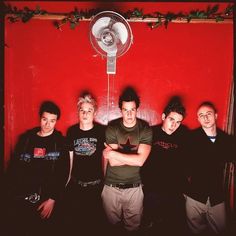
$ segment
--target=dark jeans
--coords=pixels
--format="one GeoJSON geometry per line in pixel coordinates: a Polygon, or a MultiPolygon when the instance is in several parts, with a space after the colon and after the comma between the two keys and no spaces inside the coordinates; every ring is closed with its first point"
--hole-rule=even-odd
{"type": "Polygon", "coordinates": [[[62,216],[61,223],[63,235],[67,235],[71,236],[80,234],[89,236],[90,235],[94,235],[95,231],[97,235],[104,230],[105,226],[105,215],[103,211],[102,203],[101,198],[102,184],[92,186],[82,187],[74,183],[69,183],[64,197],[62,209],[62,216]]]}
{"type": "Polygon", "coordinates": [[[41,235],[47,236],[56,235],[56,218],[55,209],[54,211],[49,219],[42,219],[37,211],[37,207],[39,206],[40,202],[33,204],[22,199],[18,200],[9,200],[5,208],[5,212],[4,227],[0,231],[3,230],[4,233],[1,235],[8,236],[43,236],[41,235]]]}
{"type": "Polygon", "coordinates": [[[182,194],[164,193],[160,193],[144,191],[144,207],[143,226],[143,230],[149,231],[149,235],[155,235],[158,233],[168,236],[169,235],[187,235],[187,228],[185,212],[185,200],[182,194]]]}

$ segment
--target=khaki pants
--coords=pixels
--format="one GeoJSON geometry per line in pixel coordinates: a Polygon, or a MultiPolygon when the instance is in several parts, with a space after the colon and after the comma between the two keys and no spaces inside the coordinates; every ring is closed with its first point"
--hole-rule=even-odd
{"type": "Polygon", "coordinates": [[[223,202],[219,204],[212,206],[210,204],[209,198],[206,203],[207,204],[204,204],[193,199],[187,196],[186,197],[186,208],[187,222],[190,229],[194,234],[198,234],[205,231],[210,229],[212,231],[217,234],[224,231],[226,226],[226,218],[225,203],[223,202]]]}
{"type": "Polygon", "coordinates": [[[114,225],[118,224],[123,223],[126,230],[130,231],[134,231],[139,229],[140,224],[143,210],[143,193],[142,186],[132,188],[122,189],[105,185],[102,192],[102,198],[104,210],[110,223],[114,225]]]}

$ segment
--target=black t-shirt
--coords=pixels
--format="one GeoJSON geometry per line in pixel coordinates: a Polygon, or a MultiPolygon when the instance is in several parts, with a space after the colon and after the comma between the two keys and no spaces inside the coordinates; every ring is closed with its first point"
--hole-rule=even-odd
{"type": "Polygon", "coordinates": [[[71,175],[72,179],[78,180],[86,182],[93,181],[98,179],[102,179],[103,175],[102,166],[102,152],[104,148],[105,136],[105,126],[95,123],[93,128],[89,130],[85,131],[81,130],[78,123],[70,127],[67,132],[67,139],[69,151],[73,151],[74,154],[72,171],[71,175]]]}
{"type": "Polygon", "coordinates": [[[187,186],[187,180],[185,174],[186,170],[185,169],[187,154],[187,149],[186,147],[189,134],[187,127],[181,125],[173,134],[169,135],[161,129],[161,125],[151,127],[153,128],[153,140],[152,149],[150,154],[141,171],[144,184],[147,188],[157,192],[170,193],[182,193],[187,186]]]}

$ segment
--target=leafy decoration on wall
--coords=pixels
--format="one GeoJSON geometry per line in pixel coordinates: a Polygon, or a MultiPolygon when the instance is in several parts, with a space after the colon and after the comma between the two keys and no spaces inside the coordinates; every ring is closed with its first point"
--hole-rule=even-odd
{"type": "MultiPolygon", "coordinates": [[[[160,12],[156,11],[148,14],[144,14],[142,9],[135,8],[134,10],[128,10],[127,12],[119,13],[125,17],[128,21],[132,22],[147,22],[147,25],[152,29],[162,26],[163,25],[166,29],[170,22],[180,22],[184,21],[188,23],[192,21],[207,21],[222,22],[226,20],[233,20],[233,9],[234,5],[230,4],[221,12],[219,12],[219,5],[208,6],[206,10],[192,10],[188,13],[179,12],[179,13],[168,12],[164,14],[160,12]]],[[[45,19],[49,19],[53,20],[53,24],[57,29],[61,29],[62,25],[69,24],[71,29],[73,29],[78,25],[81,20],[89,20],[99,12],[103,10],[96,9],[86,10],[88,11],[79,10],[75,7],[73,11],[67,13],[63,13],[47,12],[46,10],[42,10],[38,5],[35,10],[30,9],[27,7],[22,8],[24,9],[19,9],[8,4],[9,5],[5,5],[4,13],[9,16],[6,18],[13,23],[20,21],[25,23],[34,18],[45,19]]]]}

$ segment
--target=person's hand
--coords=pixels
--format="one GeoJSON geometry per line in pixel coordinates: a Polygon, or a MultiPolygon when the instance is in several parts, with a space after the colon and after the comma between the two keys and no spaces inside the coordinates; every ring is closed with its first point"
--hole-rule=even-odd
{"type": "Polygon", "coordinates": [[[106,148],[103,151],[103,155],[105,159],[109,161],[110,166],[119,166],[123,165],[121,161],[120,162],[118,155],[119,157],[119,152],[118,152],[115,150],[109,145],[105,143],[104,144],[106,148]]]}
{"type": "Polygon", "coordinates": [[[108,144],[104,143],[105,149],[103,151],[103,155],[105,159],[109,159],[110,157],[110,152],[113,150],[112,147],[111,148],[108,144]]]}
{"type": "Polygon", "coordinates": [[[46,219],[48,219],[50,217],[53,210],[55,204],[55,200],[49,198],[49,199],[40,204],[40,205],[37,209],[40,213],[41,218],[46,219]]]}
{"type": "Polygon", "coordinates": [[[105,149],[110,150],[112,150],[112,147],[106,143],[104,142],[105,149]]]}

